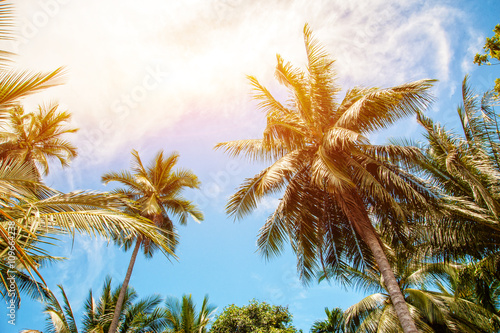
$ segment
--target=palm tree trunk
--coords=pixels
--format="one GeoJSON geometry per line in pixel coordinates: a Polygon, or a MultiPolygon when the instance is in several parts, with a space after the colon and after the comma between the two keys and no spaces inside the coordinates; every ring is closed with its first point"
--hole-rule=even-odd
{"type": "Polygon", "coordinates": [[[354,191],[343,193],[343,196],[337,196],[337,202],[342,203],[344,213],[360,235],[362,239],[370,249],[378,266],[378,268],[383,278],[386,288],[389,293],[391,300],[404,333],[418,333],[415,323],[410,314],[408,307],[387,257],[383,249],[379,238],[377,232],[371,222],[361,197],[354,191]]]}
{"type": "Polygon", "coordinates": [[[415,323],[410,314],[408,307],[392,269],[374,229],[372,225],[369,230],[364,230],[362,237],[371,250],[376,261],[380,272],[384,280],[384,283],[389,294],[402,328],[405,333],[418,333],[415,323]]]}
{"type": "Polygon", "coordinates": [[[139,249],[142,241],[140,235],[138,239],[137,239],[135,247],[133,251],[127,271],[124,281],[122,285],[118,299],[116,305],[113,317],[108,333],[115,333],[118,325],[119,319],[123,305],[123,303],[126,292],[129,282],[133,269],[139,249]]]}

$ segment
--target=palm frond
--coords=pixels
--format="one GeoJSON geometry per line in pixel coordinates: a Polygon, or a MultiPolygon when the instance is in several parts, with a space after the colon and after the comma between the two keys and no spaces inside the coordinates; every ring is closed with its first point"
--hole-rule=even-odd
{"type": "Polygon", "coordinates": [[[335,83],[336,77],[333,67],[334,60],[330,58],[324,47],[314,38],[312,31],[306,23],[304,30],[304,37],[307,57],[308,61],[309,87],[309,94],[312,104],[312,117],[314,120],[315,126],[325,130],[332,120],[334,115],[334,112],[337,108],[335,101],[336,94],[341,90],[335,83]]]}
{"type": "Polygon", "coordinates": [[[280,142],[275,140],[272,145],[266,144],[263,139],[250,139],[248,140],[238,140],[219,143],[213,148],[217,150],[220,149],[232,157],[244,156],[251,161],[273,162],[286,154],[286,147],[280,142]]]}
{"type": "Polygon", "coordinates": [[[416,114],[426,107],[433,100],[428,92],[435,80],[426,79],[384,89],[379,89],[366,92],[363,96],[350,105],[335,122],[335,126],[341,127],[365,134],[391,125],[401,118],[416,114]]]}
{"type": "Polygon", "coordinates": [[[20,98],[57,85],[61,84],[64,73],[64,69],[61,67],[51,72],[43,73],[34,73],[27,71],[18,71],[8,70],[0,72],[0,108],[4,110],[7,108],[14,106],[15,102],[20,99],[20,98]]]}

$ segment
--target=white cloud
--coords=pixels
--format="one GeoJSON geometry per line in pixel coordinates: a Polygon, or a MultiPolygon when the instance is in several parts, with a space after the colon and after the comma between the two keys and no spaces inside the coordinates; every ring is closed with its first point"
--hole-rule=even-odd
{"type": "Polygon", "coordinates": [[[259,215],[265,215],[266,217],[276,210],[279,204],[280,200],[278,197],[269,197],[269,196],[261,199],[256,209],[255,208],[255,213],[259,215]]]}
{"type": "Polygon", "coordinates": [[[278,2],[221,0],[176,2],[160,1],[103,1],[92,0],[84,2],[53,0],[61,5],[50,12],[42,6],[43,2],[31,0],[17,5],[20,23],[19,66],[48,70],[65,64],[69,71],[67,84],[45,94],[66,104],[74,115],[75,124],[81,128],[76,137],[81,156],[79,163],[84,165],[101,164],[123,151],[154,134],[164,132],[166,137],[170,128],[190,112],[212,112],[216,117],[240,114],[252,106],[248,102],[249,87],[245,79],[246,74],[254,74],[266,85],[271,84],[276,52],[298,65],[305,63],[302,35],[303,24],[309,22],[318,38],[337,60],[338,76],[347,87],[355,84],[385,86],[426,77],[438,78],[443,82],[449,80],[450,63],[453,53],[450,43],[450,27],[461,19],[460,12],[448,6],[418,1],[317,1],[313,3],[303,0],[278,2]],[[26,32],[30,24],[37,28],[30,35],[26,32]],[[45,24],[40,18],[45,14],[49,18],[45,24]]]}
{"type": "Polygon", "coordinates": [[[469,29],[469,35],[468,42],[469,44],[464,55],[461,64],[461,68],[464,75],[469,73],[475,69],[477,65],[473,64],[472,59],[474,59],[475,54],[480,53],[483,49],[484,44],[485,40],[485,36],[480,32],[473,29],[469,29]]]}

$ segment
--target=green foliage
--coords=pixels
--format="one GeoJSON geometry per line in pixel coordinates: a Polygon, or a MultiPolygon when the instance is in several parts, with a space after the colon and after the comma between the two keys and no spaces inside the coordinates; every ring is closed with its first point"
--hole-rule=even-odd
{"type": "Polygon", "coordinates": [[[259,302],[253,299],[249,305],[240,307],[233,304],[225,308],[222,313],[218,315],[210,330],[213,333],[232,333],[236,332],[241,333],[293,333],[298,332],[292,325],[292,316],[286,307],[280,306],[270,305],[264,302],[259,302]]]}
{"type": "MultiPolygon", "coordinates": [[[[407,258],[398,256],[393,264],[396,276],[401,287],[411,314],[417,326],[422,332],[495,332],[500,326],[500,318],[497,314],[486,309],[482,306],[471,301],[474,293],[473,286],[473,280],[469,280],[462,272],[467,268],[457,264],[431,264],[413,263],[407,258]]],[[[353,332],[353,327],[362,332],[397,332],[401,330],[392,302],[388,296],[387,289],[379,272],[375,270],[368,269],[362,272],[351,269],[345,273],[353,286],[365,291],[374,291],[375,293],[366,297],[356,304],[348,308],[344,314],[345,323],[350,329],[346,332],[353,332]]]]}
{"type": "Polygon", "coordinates": [[[466,77],[462,85],[463,103],[457,110],[461,125],[462,134],[456,134],[422,115],[417,118],[426,131],[424,135],[427,140],[421,147],[425,157],[415,170],[432,182],[439,191],[441,198],[441,215],[428,217],[421,229],[421,243],[427,247],[426,255],[436,258],[457,259],[468,256],[479,260],[493,253],[497,253],[500,246],[500,193],[498,185],[500,174],[500,144],[499,117],[491,105],[491,94],[487,93],[480,99],[469,86],[466,77]]]}
{"type": "Polygon", "coordinates": [[[341,308],[335,308],[331,311],[327,308],[325,308],[325,312],[327,319],[320,321],[315,321],[311,329],[311,333],[346,333],[345,327],[344,313],[341,308]]]}
{"type": "MultiPolygon", "coordinates": [[[[500,136],[498,115],[493,108],[491,91],[479,97],[470,87],[466,76],[462,85],[462,104],[456,109],[461,124],[460,133],[454,132],[420,114],[416,117],[425,130],[426,142],[420,145],[424,157],[411,170],[425,178],[435,186],[441,199],[439,214],[428,214],[418,222],[420,227],[414,235],[416,237],[413,262],[427,262],[434,260],[458,261],[462,265],[433,264],[432,279],[415,284],[414,274],[407,270],[396,273],[408,285],[405,290],[406,301],[414,307],[413,313],[416,317],[421,315],[421,327],[425,324],[435,331],[446,332],[462,327],[460,331],[498,332],[499,316],[500,229],[500,194],[498,184],[500,172],[500,136]],[[433,285],[439,292],[427,290],[433,285]],[[440,266],[441,272],[434,269],[440,266]]],[[[365,317],[371,319],[373,328],[388,307],[384,308],[383,298],[372,297],[364,301],[365,317]]],[[[398,252],[398,258],[405,258],[398,252]]],[[[403,267],[400,262],[397,267],[403,267]]]]}
{"type": "MultiPolygon", "coordinates": [[[[491,65],[491,60],[495,59],[496,61],[500,61],[500,24],[497,24],[493,30],[495,34],[490,38],[486,38],[485,44],[483,48],[485,53],[481,54],[476,54],[474,59],[474,63],[480,65],[484,64],[491,65]]],[[[495,79],[495,86],[494,90],[495,90],[497,94],[500,94],[500,78],[495,79]]],[[[500,62],[496,63],[500,65],[500,62]]]]}
{"type": "Polygon", "coordinates": [[[193,301],[191,295],[183,295],[182,300],[173,297],[167,298],[165,305],[166,305],[164,313],[166,331],[163,333],[203,333],[207,332],[206,327],[208,325],[212,318],[217,308],[213,305],[208,303],[208,296],[206,295],[203,300],[202,305],[199,311],[197,311],[196,306],[193,301]]]}
{"type": "Polygon", "coordinates": [[[492,38],[486,38],[485,44],[483,48],[486,53],[480,54],[476,54],[474,61],[477,65],[486,64],[490,65],[490,59],[500,60],[500,24],[497,24],[493,30],[495,34],[492,38]]]}
{"type": "MultiPolygon", "coordinates": [[[[165,324],[165,312],[160,305],[162,300],[160,296],[154,295],[138,300],[137,295],[133,288],[128,288],[125,299],[124,305],[121,312],[118,333],[161,332],[165,324]]],[[[96,300],[91,289],[85,303],[82,324],[82,332],[106,332],[108,331],[121,287],[119,286],[113,290],[111,287],[111,278],[107,277],[104,283],[101,294],[96,300]]],[[[62,296],[63,303],[61,304],[55,295],[51,292],[45,307],[44,313],[46,314],[46,331],[50,333],[78,333],[77,322],[75,315],[63,287],[59,285],[62,296]]]]}

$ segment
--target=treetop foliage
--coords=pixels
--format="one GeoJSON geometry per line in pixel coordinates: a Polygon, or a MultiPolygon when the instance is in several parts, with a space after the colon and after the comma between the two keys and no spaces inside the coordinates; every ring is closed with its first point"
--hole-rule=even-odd
{"type": "MultiPolygon", "coordinates": [[[[479,65],[485,64],[492,65],[491,60],[494,59],[499,62],[495,64],[500,64],[500,24],[497,24],[493,30],[495,34],[490,38],[487,37],[483,48],[485,53],[481,54],[479,53],[475,55],[474,62],[479,65]]],[[[494,89],[498,97],[500,94],[500,78],[495,79],[495,85],[494,89]]]]}
{"type": "Polygon", "coordinates": [[[210,331],[214,333],[232,333],[236,332],[241,333],[292,333],[301,332],[291,325],[292,321],[292,316],[287,307],[272,305],[262,302],[256,300],[252,300],[249,305],[240,307],[233,304],[225,308],[215,321],[210,331]]]}

